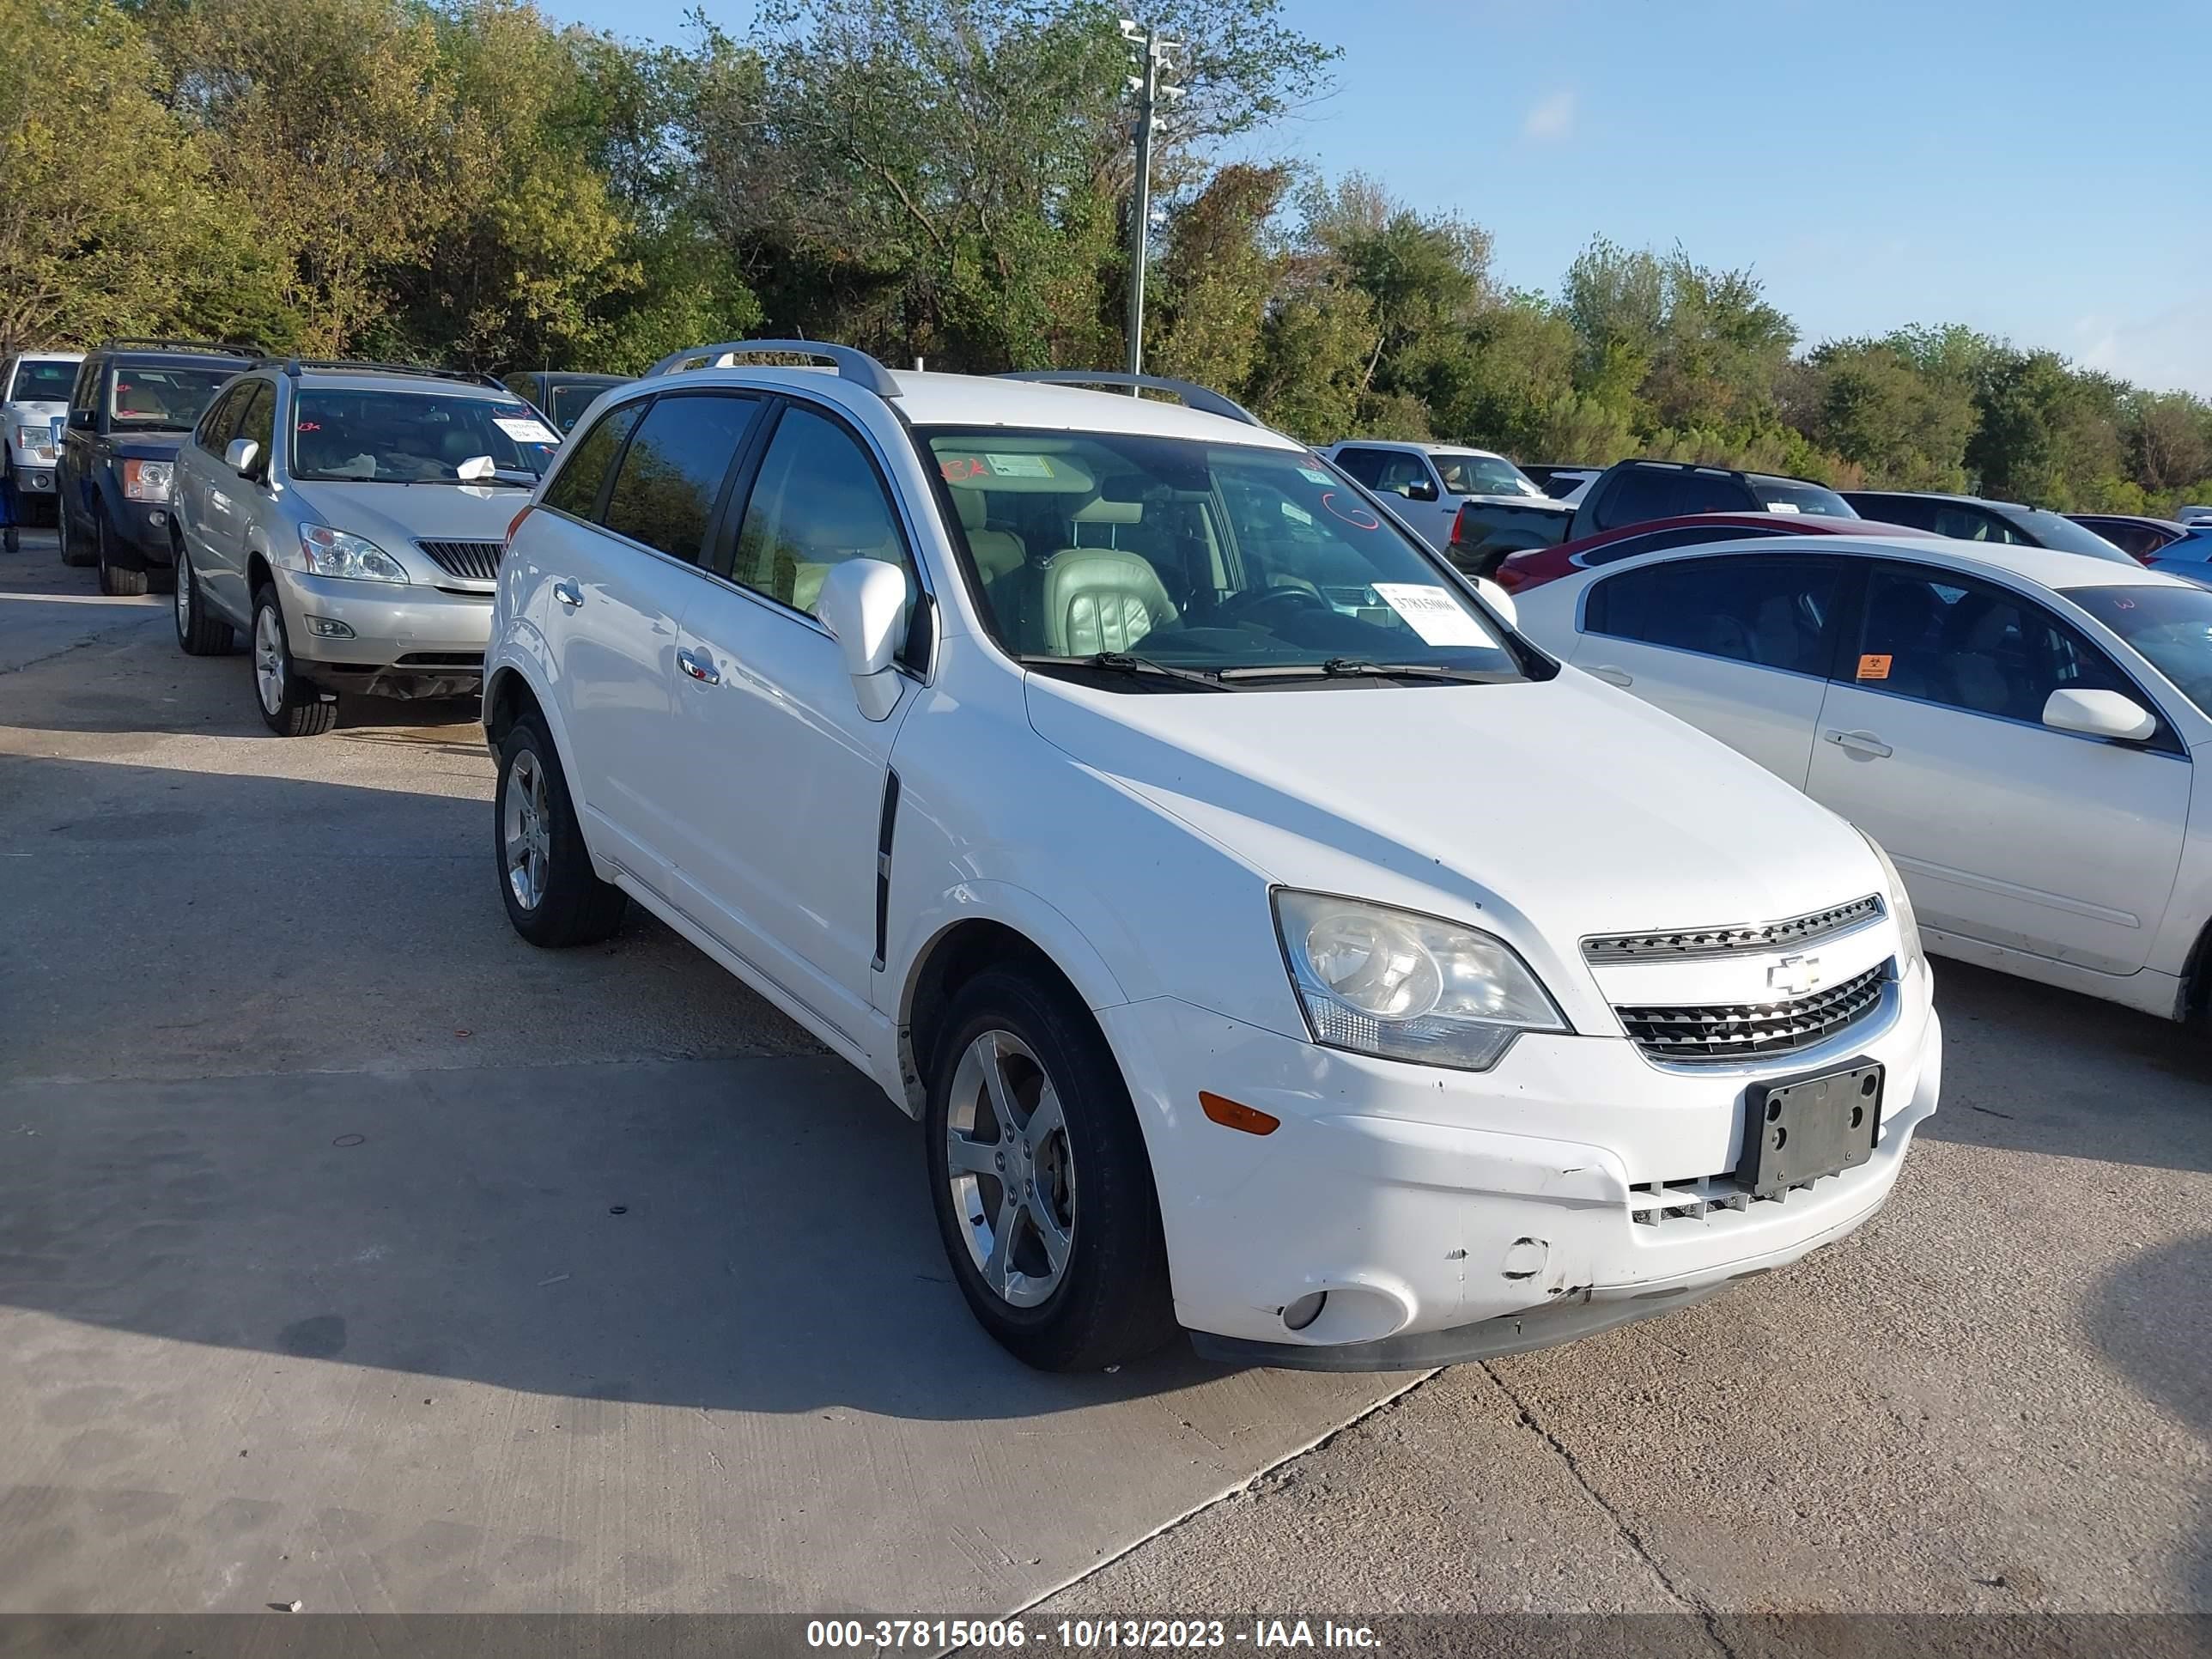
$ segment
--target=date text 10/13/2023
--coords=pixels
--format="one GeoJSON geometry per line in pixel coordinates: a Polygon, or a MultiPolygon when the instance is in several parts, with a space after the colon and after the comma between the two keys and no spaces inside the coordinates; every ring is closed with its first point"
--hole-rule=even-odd
{"type": "Polygon", "coordinates": [[[1298,1619],[1255,1619],[1234,1624],[1223,1620],[1112,1618],[1065,1620],[1033,1626],[1020,1619],[966,1620],[940,1618],[810,1620],[805,1632],[809,1648],[872,1651],[910,1648],[936,1651],[967,1648],[989,1651],[1037,1647],[1075,1651],[1234,1648],[1373,1650],[1381,1646],[1379,1636],[1365,1625],[1298,1619]]]}

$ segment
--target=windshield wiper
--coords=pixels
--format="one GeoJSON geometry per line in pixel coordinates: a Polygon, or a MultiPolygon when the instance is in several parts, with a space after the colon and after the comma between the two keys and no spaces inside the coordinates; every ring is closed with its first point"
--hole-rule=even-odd
{"type": "Polygon", "coordinates": [[[1025,665],[1086,668],[1137,676],[1156,676],[1201,685],[1212,690],[1226,689],[1222,672],[1178,667],[1127,653],[1106,651],[1083,657],[1024,655],[1019,660],[1025,665]]]}
{"type": "Polygon", "coordinates": [[[1454,668],[1437,665],[1403,663],[1381,663],[1338,656],[1317,664],[1253,665],[1226,668],[1218,672],[1224,680],[1336,678],[1420,678],[1465,684],[1501,684],[1520,678],[1514,674],[1454,668]]]}

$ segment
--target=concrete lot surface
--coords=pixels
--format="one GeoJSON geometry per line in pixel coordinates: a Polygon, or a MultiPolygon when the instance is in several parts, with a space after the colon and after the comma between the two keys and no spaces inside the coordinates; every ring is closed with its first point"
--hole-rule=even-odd
{"type": "Polygon", "coordinates": [[[1948,1091],[1888,1210],[1851,1240],[1709,1305],[1565,1348],[1419,1378],[1222,1371],[1179,1352],[1110,1376],[1047,1379],[1005,1359],[967,1318],[933,1237],[915,1128],[737,982],[642,917],[604,947],[556,956],[513,938],[491,886],[489,763],[466,707],[356,713],[329,738],[280,742],[254,716],[246,659],[188,659],[175,648],[165,599],[103,601],[40,533],[0,572],[0,1611],[416,1611],[1353,1612],[2174,1611],[2212,1607],[2212,1044],[2123,1011],[1939,963],[1948,1091]]]}

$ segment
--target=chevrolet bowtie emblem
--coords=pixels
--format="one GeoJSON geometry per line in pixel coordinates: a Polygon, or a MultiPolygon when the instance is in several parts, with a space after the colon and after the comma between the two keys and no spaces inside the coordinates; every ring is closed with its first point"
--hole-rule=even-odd
{"type": "Polygon", "coordinates": [[[1793,955],[1783,958],[1767,971],[1767,986],[1770,990],[1789,996],[1802,995],[1818,988],[1823,980],[1820,959],[1816,957],[1793,955]]]}

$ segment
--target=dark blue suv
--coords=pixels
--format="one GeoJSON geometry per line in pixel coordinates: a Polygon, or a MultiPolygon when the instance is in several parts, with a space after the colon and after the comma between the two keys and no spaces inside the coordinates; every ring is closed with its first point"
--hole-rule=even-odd
{"type": "Polygon", "coordinates": [[[86,355],[74,382],[55,483],[61,551],[65,564],[97,564],[102,593],[129,596],[147,592],[151,571],[172,564],[171,495],[176,453],[222,386],[262,355],[254,348],[208,343],[133,339],[110,341],[86,355]]]}

